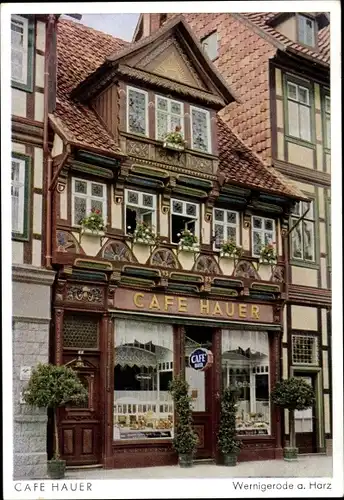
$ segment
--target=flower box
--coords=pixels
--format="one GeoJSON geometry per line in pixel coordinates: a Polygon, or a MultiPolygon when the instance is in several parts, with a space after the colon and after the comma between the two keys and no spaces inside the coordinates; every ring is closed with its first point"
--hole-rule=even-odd
{"type": "Polygon", "coordinates": [[[191,252],[199,252],[199,246],[192,247],[194,246],[179,245],[179,247],[180,251],[191,252]]]}
{"type": "Polygon", "coordinates": [[[234,258],[233,254],[230,254],[226,252],[220,252],[220,257],[223,258],[234,258]]]}
{"type": "Polygon", "coordinates": [[[92,236],[103,237],[105,236],[105,232],[103,231],[92,230],[87,228],[83,228],[81,232],[84,236],[84,234],[92,236]]]}
{"type": "Polygon", "coordinates": [[[137,238],[133,240],[134,244],[150,245],[154,245],[155,243],[155,241],[151,239],[147,240],[148,239],[139,238],[137,238]]]}
{"type": "Polygon", "coordinates": [[[163,145],[164,148],[174,150],[181,151],[185,150],[185,144],[175,143],[167,141],[165,141],[164,140],[163,145]]]}

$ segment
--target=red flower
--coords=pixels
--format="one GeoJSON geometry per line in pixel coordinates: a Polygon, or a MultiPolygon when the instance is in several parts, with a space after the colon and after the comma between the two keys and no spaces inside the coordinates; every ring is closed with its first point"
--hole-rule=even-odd
{"type": "Polygon", "coordinates": [[[98,214],[100,214],[100,210],[98,209],[96,209],[95,213],[98,214]]]}

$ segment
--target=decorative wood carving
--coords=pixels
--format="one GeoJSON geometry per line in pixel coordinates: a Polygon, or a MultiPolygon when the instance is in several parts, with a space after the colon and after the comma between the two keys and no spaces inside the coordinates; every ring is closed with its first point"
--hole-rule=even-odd
{"type": "Polygon", "coordinates": [[[136,156],[145,158],[149,158],[149,144],[144,142],[129,140],[131,139],[127,139],[126,144],[126,151],[128,155],[136,156]]]}
{"type": "Polygon", "coordinates": [[[84,253],[75,237],[70,233],[66,231],[62,230],[57,230],[56,233],[56,250],[59,252],[81,253],[85,254],[84,253]]]}
{"type": "Polygon", "coordinates": [[[204,448],[204,425],[194,425],[193,428],[198,438],[197,448],[204,448]]]}
{"type": "Polygon", "coordinates": [[[213,174],[213,167],[212,160],[200,157],[191,154],[187,156],[189,161],[188,167],[199,172],[203,172],[209,174],[213,174]]]}
{"type": "Polygon", "coordinates": [[[152,265],[167,268],[177,269],[181,268],[180,264],[177,258],[171,249],[165,248],[158,248],[154,250],[148,262],[152,265]]]}
{"type": "Polygon", "coordinates": [[[67,289],[66,300],[76,302],[74,301],[81,302],[93,302],[99,303],[103,302],[103,291],[99,288],[94,288],[96,287],[91,288],[87,286],[68,286],[67,289]]]}
{"type": "Polygon", "coordinates": [[[214,257],[210,255],[200,255],[197,259],[192,269],[193,272],[199,272],[204,274],[213,275],[218,275],[222,274],[222,272],[214,257]]]}
{"type": "Polygon", "coordinates": [[[281,304],[275,304],[273,308],[273,319],[274,323],[281,323],[282,317],[281,319],[282,308],[281,304]]]}
{"type": "Polygon", "coordinates": [[[88,454],[92,453],[93,447],[93,442],[92,444],[93,438],[93,430],[91,429],[83,429],[82,431],[83,441],[82,445],[84,454],[88,454]]]}
{"type": "Polygon", "coordinates": [[[155,159],[158,161],[185,168],[186,162],[185,153],[183,153],[176,155],[174,151],[170,151],[166,149],[160,147],[156,147],[155,150],[155,159]]]}
{"type": "Polygon", "coordinates": [[[127,262],[137,262],[137,260],[128,246],[123,241],[115,240],[108,240],[100,251],[97,256],[99,256],[109,260],[127,262]]]}
{"type": "Polygon", "coordinates": [[[130,169],[131,166],[129,161],[123,161],[125,162],[121,163],[119,174],[116,181],[115,188],[115,198],[122,199],[123,201],[124,185],[127,177],[128,177],[130,169]]]}
{"type": "MultiPolygon", "coordinates": [[[[110,308],[110,309],[115,307],[114,301],[115,299],[116,286],[109,286],[108,290],[107,301],[107,307],[110,308]]],[[[118,273],[119,275],[121,274],[119,273],[118,273]]],[[[114,274],[113,272],[112,274],[114,274]]]]}
{"type": "Polygon", "coordinates": [[[58,279],[56,283],[55,292],[55,303],[58,304],[63,303],[64,299],[64,295],[66,287],[66,280],[64,280],[58,279]]]}
{"type": "Polygon", "coordinates": [[[55,338],[56,346],[55,357],[55,361],[56,365],[61,365],[63,362],[62,348],[63,342],[63,321],[64,313],[63,309],[57,309],[56,307],[55,312],[55,316],[54,320],[55,324],[55,338]]]}
{"type": "Polygon", "coordinates": [[[283,266],[282,266],[277,265],[272,267],[272,274],[270,280],[271,281],[280,283],[284,283],[285,281],[285,271],[283,266]]]}
{"type": "Polygon", "coordinates": [[[233,272],[233,276],[237,277],[241,277],[249,279],[255,279],[259,280],[261,279],[258,273],[253,266],[251,262],[243,260],[240,260],[237,264],[233,272]]]}
{"type": "Polygon", "coordinates": [[[63,451],[64,455],[72,455],[74,451],[73,439],[73,435],[74,431],[71,429],[64,429],[63,432],[63,451]]]}

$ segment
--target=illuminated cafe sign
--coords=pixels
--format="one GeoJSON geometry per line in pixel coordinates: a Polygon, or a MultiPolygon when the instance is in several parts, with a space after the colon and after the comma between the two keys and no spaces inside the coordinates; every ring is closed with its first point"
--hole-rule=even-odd
{"type": "Polygon", "coordinates": [[[208,350],[204,348],[198,348],[191,352],[189,356],[189,363],[190,367],[198,371],[204,371],[208,368],[213,364],[213,354],[208,350]]]}
{"type": "Polygon", "coordinates": [[[194,297],[187,297],[157,293],[145,292],[139,292],[135,290],[121,288],[116,290],[115,299],[115,310],[131,311],[141,313],[150,313],[156,315],[171,315],[219,320],[253,322],[273,323],[273,306],[269,304],[257,304],[246,302],[205,299],[194,297]]]}

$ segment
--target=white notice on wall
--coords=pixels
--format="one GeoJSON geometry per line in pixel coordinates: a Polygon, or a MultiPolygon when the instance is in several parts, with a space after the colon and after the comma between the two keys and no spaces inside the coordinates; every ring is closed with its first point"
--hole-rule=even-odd
{"type": "Polygon", "coordinates": [[[21,366],[20,373],[20,380],[23,381],[29,380],[31,375],[32,367],[30,366],[21,366]]]}

